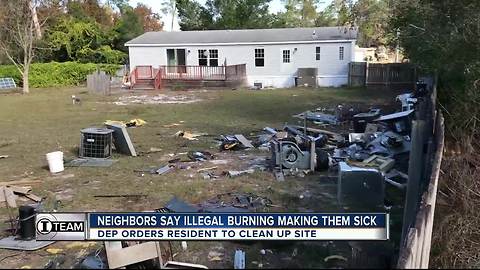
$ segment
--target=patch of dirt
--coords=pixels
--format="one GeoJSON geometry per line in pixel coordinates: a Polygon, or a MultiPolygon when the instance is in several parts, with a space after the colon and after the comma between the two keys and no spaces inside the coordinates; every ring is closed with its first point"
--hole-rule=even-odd
{"type": "Polygon", "coordinates": [[[147,105],[156,104],[187,104],[201,101],[203,100],[196,97],[192,94],[173,95],[160,94],[156,95],[137,95],[123,96],[119,97],[118,101],[112,103],[116,105],[121,105],[126,106],[124,105],[139,104],[149,104],[147,105]]]}

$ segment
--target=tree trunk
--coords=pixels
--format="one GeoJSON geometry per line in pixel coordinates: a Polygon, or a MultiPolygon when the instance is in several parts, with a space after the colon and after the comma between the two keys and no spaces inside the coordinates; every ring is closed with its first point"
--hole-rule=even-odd
{"type": "Polygon", "coordinates": [[[23,76],[23,94],[28,94],[29,92],[29,69],[27,68],[28,69],[24,69],[23,76]]]}

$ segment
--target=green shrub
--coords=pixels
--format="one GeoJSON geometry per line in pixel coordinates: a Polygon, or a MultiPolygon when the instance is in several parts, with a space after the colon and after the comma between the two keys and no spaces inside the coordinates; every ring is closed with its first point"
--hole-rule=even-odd
{"type": "Polygon", "coordinates": [[[109,46],[102,46],[95,50],[88,48],[83,48],[76,53],[78,61],[84,63],[98,63],[117,64],[122,63],[127,59],[127,54],[123,52],[116,50],[111,49],[109,46]]]}
{"type": "MultiPolygon", "coordinates": [[[[98,69],[102,70],[112,75],[121,67],[120,65],[110,64],[98,64],[88,63],[66,62],[62,63],[54,62],[48,63],[35,63],[30,66],[29,79],[30,87],[43,87],[66,86],[72,86],[82,84],[86,79],[87,75],[98,69]]],[[[15,66],[11,65],[0,65],[0,77],[12,77],[18,85],[22,85],[22,76],[15,66]]]]}

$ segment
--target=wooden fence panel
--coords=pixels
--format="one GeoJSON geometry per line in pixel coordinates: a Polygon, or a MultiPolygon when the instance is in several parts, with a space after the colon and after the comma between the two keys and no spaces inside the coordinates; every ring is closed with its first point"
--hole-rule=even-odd
{"type": "Polygon", "coordinates": [[[349,65],[349,86],[382,86],[399,85],[409,87],[413,87],[416,81],[416,70],[413,65],[406,63],[389,63],[385,64],[361,62],[351,62],[349,65]]]}
{"type": "Polygon", "coordinates": [[[348,82],[349,86],[365,86],[366,78],[367,62],[353,62],[349,63],[349,80],[348,82]]]}
{"type": "Polygon", "coordinates": [[[420,268],[424,269],[428,268],[430,255],[432,234],[436,199],[438,186],[438,180],[440,171],[440,167],[443,154],[444,142],[444,127],[443,118],[440,112],[437,112],[435,119],[435,123],[434,138],[437,145],[433,160],[431,174],[426,191],[422,194],[419,211],[417,212],[415,226],[409,228],[407,236],[404,243],[401,245],[399,259],[397,263],[397,268],[403,269],[420,268]]]}

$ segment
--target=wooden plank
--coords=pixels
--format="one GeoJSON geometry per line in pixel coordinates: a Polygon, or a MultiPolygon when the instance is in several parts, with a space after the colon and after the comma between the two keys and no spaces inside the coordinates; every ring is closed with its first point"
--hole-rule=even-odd
{"type": "Polygon", "coordinates": [[[140,262],[153,259],[158,258],[160,254],[157,248],[157,242],[147,242],[136,245],[131,246],[124,248],[118,249],[118,244],[115,244],[112,250],[110,246],[107,250],[107,243],[113,243],[111,242],[105,242],[105,246],[107,251],[107,257],[110,269],[114,269],[140,262]]]}
{"type": "Polygon", "coordinates": [[[27,179],[23,179],[21,180],[16,180],[12,181],[0,182],[0,186],[20,185],[25,184],[34,184],[43,182],[41,180],[37,180],[31,179],[32,180],[27,179]]]}
{"type": "Polygon", "coordinates": [[[244,136],[240,134],[235,134],[237,135],[234,135],[236,139],[246,147],[249,148],[254,148],[254,147],[249,140],[247,140],[244,136]]]}
{"type": "MultiPolygon", "coordinates": [[[[315,133],[322,133],[328,135],[335,136],[339,134],[337,133],[321,129],[311,128],[310,129],[308,126],[307,131],[315,133]]],[[[295,125],[291,127],[293,127],[300,130],[304,130],[304,127],[296,125],[295,125]]]]}
{"type": "MultiPolygon", "coordinates": [[[[114,269],[115,261],[116,258],[112,252],[123,249],[121,241],[105,241],[104,244],[106,252],[109,269],[114,269]]],[[[118,268],[125,269],[125,267],[116,267],[118,268]]]]}
{"type": "Polygon", "coordinates": [[[8,207],[16,208],[17,206],[16,201],[16,197],[11,189],[4,187],[3,190],[6,202],[7,202],[8,207]]]}
{"type": "Polygon", "coordinates": [[[5,188],[4,186],[0,186],[0,207],[3,207],[4,206],[3,202],[5,202],[5,197],[4,188],[5,188]]]}
{"type": "Polygon", "coordinates": [[[31,190],[32,189],[27,187],[23,187],[8,185],[10,186],[6,186],[10,189],[15,193],[17,193],[23,195],[24,195],[30,192],[31,190]]]}
{"type": "Polygon", "coordinates": [[[28,193],[30,194],[25,194],[24,196],[36,202],[38,202],[42,201],[42,198],[34,194],[28,193]]]}

